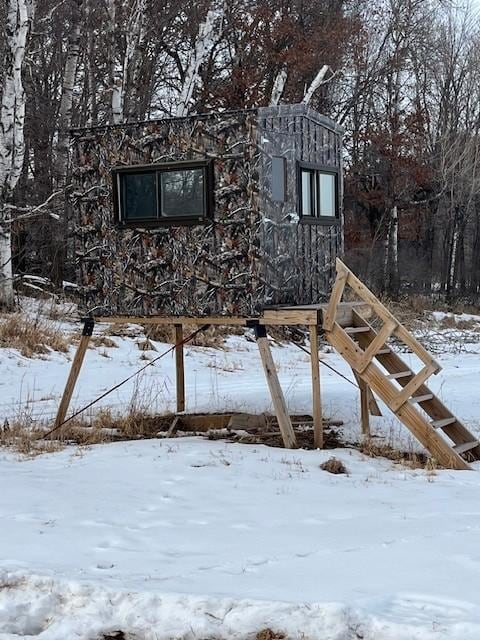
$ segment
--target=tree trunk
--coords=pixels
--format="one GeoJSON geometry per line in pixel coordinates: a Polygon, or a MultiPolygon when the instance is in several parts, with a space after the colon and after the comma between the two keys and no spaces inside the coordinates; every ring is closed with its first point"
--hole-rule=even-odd
{"type": "Polygon", "coordinates": [[[6,33],[6,41],[0,122],[0,306],[11,308],[14,302],[12,268],[10,210],[4,206],[11,198],[22,171],[25,151],[24,131],[25,113],[25,96],[22,78],[22,74],[29,23],[27,0],[9,0],[7,12],[6,33]]]}
{"type": "Polygon", "coordinates": [[[77,4],[73,30],[69,39],[67,56],[65,64],[58,124],[58,138],[56,164],[57,183],[59,187],[63,187],[65,183],[68,163],[69,136],[72,120],[73,94],[80,50],[80,38],[81,34],[80,15],[82,0],[77,0],[77,4]]]}
{"type": "Polygon", "coordinates": [[[200,67],[208,57],[216,44],[221,34],[224,9],[223,2],[219,7],[216,0],[214,0],[211,4],[204,22],[200,24],[198,34],[196,40],[194,49],[191,53],[189,62],[179,96],[176,112],[176,116],[183,117],[188,115],[194,90],[200,78],[200,67]]]}
{"type": "Polygon", "coordinates": [[[399,262],[398,255],[398,207],[396,204],[392,207],[389,234],[389,276],[388,285],[389,293],[397,298],[400,292],[399,262]]]}

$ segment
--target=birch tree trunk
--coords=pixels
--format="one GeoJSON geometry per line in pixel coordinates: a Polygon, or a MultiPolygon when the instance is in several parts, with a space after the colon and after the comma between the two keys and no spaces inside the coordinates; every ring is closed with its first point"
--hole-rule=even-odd
{"type": "Polygon", "coordinates": [[[219,5],[218,0],[214,0],[211,5],[204,22],[200,24],[198,33],[193,51],[191,53],[189,63],[186,70],[184,80],[181,88],[176,111],[176,116],[181,117],[188,115],[194,90],[200,78],[200,67],[208,58],[221,36],[223,18],[225,10],[223,2],[219,5]]]}
{"type": "Polygon", "coordinates": [[[12,268],[11,237],[11,226],[9,210],[5,205],[9,202],[22,171],[25,151],[24,131],[25,113],[25,94],[22,79],[26,43],[29,27],[29,8],[26,0],[9,0],[7,9],[6,34],[6,45],[0,119],[0,306],[11,308],[14,302],[12,268]]]}
{"type": "Polygon", "coordinates": [[[137,0],[134,4],[129,20],[128,25],[126,41],[126,48],[123,66],[122,86],[123,104],[123,110],[122,117],[128,119],[137,115],[138,101],[141,90],[141,78],[142,58],[146,33],[145,27],[146,15],[146,0],[137,0]]]}
{"type": "Polygon", "coordinates": [[[82,0],[77,0],[77,4],[74,28],[68,42],[68,51],[65,65],[62,89],[62,94],[59,114],[58,127],[59,131],[57,148],[56,167],[58,186],[63,187],[65,183],[68,160],[69,136],[69,131],[72,121],[73,96],[78,63],[80,51],[80,38],[81,34],[80,13],[81,4],[82,0]]]}
{"type": "Polygon", "coordinates": [[[275,77],[272,89],[270,103],[271,106],[277,106],[280,101],[284,91],[288,76],[288,71],[285,65],[277,74],[275,77]]]}
{"type": "Polygon", "coordinates": [[[302,103],[308,105],[312,101],[313,96],[320,86],[326,82],[325,78],[327,74],[330,69],[329,65],[323,65],[318,73],[311,83],[304,96],[302,103]]]}
{"type": "Polygon", "coordinates": [[[395,296],[398,296],[400,287],[398,250],[399,249],[398,234],[398,228],[399,224],[398,217],[398,207],[395,203],[391,211],[391,215],[389,237],[390,248],[389,251],[389,277],[388,284],[389,292],[395,296]]]}
{"type": "Polygon", "coordinates": [[[111,110],[111,121],[115,124],[121,123],[123,119],[123,75],[122,77],[123,68],[118,58],[116,30],[117,26],[116,4],[116,0],[108,0],[109,29],[108,27],[110,55],[109,65],[110,69],[110,80],[111,98],[110,102],[111,110]]]}

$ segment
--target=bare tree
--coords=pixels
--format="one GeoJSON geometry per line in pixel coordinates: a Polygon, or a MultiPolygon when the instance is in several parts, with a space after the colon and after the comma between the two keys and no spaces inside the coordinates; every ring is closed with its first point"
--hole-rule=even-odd
{"type": "Polygon", "coordinates": [[[29,25],[29,13],[31,9],[26,0],[9,0],[7,11],[7,19],[5,28],[6,42],[0,123],[0,306],[11,307],[14,301],[13,292],[11,241],[11,218],[8,205],[21,174],[25,155],[24,125],[25,121],[25,95],[22,76],[29,25]]]}

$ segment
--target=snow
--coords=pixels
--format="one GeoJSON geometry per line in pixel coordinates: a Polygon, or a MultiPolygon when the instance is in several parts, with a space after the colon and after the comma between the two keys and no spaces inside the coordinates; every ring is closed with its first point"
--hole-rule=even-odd
{"type": "MultiPolygon", "coordinates": [[[[34,637],[40,640],[93,639],[120,629],[138,639],[252,638],[265,626],[288,634],[290,638],[320,640],[477,640],[480,636],[479,463],[469,472],[411,470],[386,460],[367,458],[351,447],[328,451],[293,451],[194,438],[177,438],[70,448],[31,459],[0,449],[0,542],[0,640],[34,637]],[[333,455],[344,462],[349,475],[332,475],[320,469],[320,464],[333,455]]],[[[270,411],[271,406],[255,344],[242,336],[232,336],[223,350],[186,346],[187,411],[270,411]]],[[[74,354],[54,354],[28,360],[12,349],[0,349],[0,420],[19,414],[48,417],[54,414],[74,354]]],[[[154,341],[155,351],[141,352],[137,343],[145,338],[132,326],[132,336],[112,337],[118,347],[89,349],[72,404],[77,409],[169,348],[154,341]]],[[[430,384],[475,433],[480,433],[479,345],[473,332],[467,353],[457,354],[454,343],[439,359],[444,369],[430,384]]],[[[174,410],[174,359],[170,354],[147,369],[137,384],[129,383],[102,403],[120,412],[134,402],[162,412],[174,410]]],[[[294,346],[271,347],[291,412],[311,412],[310,366],[308,356],[294,346]]],[[[345,422],[342,432],[350,443],[359,439],[358,390],[327,367],[322,367],[322,392],[326,415],[345,422]]],[[[397,446],[418,447],[384,407],[384,418],[372,418],[372,430],[397,446]]],[[[330,365],[352,380],[351,372],[339,356],[326,350],[321,356],[330,365]]],[[[401,354],[413,366],[413,356],[401,354]]]]}
{"type": "Polygon", "coordinates": [[[149,441],[104,445],[81,450],[73,449],[21,462],[10,453],[0,458],[0,483],[9,488],[0,495],[0,515],[2,523],[2,568],[0,598],[1,639],[29,634],[50,640],[68,637],[95,638],[97,633],[121,629],[154,638],[240,637],[269,625],[298,637],[301,632],[312,638],[354,638],[352,628],[361,629],[363,638],[415,638],[479,638],[480,629],[479,514],[477,505],[480,480],[478,472],[428,472],[407,470],[384,460],[372,460],[350,449],[335,450],[350,474],[333,476],[318,467],[332,452],[292,451],[184,438],[174,441],[149,441]]]}

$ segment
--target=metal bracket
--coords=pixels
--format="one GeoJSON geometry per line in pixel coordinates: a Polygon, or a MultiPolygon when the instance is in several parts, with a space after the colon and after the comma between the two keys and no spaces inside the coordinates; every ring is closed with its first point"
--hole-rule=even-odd
{"type": "Polygon", "coordinates": [[[83,336],[88,336],[88,337],[92,336],[95,324],[95,321],[93,317],[88,316],[88,317],[81,318],[81,321],[84,325],[82,333],[83,336]]]}
{"type": "Polygon", "coordinates": [[[265,338],[267,337],[267,333],[266,326],[258,323],[253,327],[254,329],[255,337],[257,341],[260,338],[265,338]]]}

